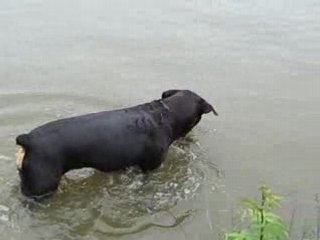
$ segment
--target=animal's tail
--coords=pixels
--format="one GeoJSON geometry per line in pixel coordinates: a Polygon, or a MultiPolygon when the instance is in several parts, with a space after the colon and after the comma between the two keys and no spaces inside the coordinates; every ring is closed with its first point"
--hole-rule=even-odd
{"type": "Polygon", "coordinates": [[[25,148],[25,149],[29,148],[31,143],[30,138],[31,137],[27,134],[20,134],[22,135],[18,135],[16,138],[16,144],[21,146],[25,148]]]}

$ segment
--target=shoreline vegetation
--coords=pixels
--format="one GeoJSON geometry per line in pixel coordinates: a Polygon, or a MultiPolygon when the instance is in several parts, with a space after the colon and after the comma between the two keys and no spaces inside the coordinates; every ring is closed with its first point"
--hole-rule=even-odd
{"type": "Polygon", "coordinates": [[[295,239],[304,240],[320,240],[320,197],[317,193],[315,197],[316,207],[316,223],[314,227],[308,228],[305,225],[301,235],[297,238],[292,238],[291,234],[294,217],[295,212],[292,215],[290,222],[285,221],[281,216],[276,213],[276,210],[282,206],[283,197],[273,192],[270,187],[263,183],[259,188],[260,195],[260,199],[250,198],[246,198],[241,201],[242,210],[241,215],[236,227],[230,231],[224,234],[224,240],[291,240],[295,239]]]}

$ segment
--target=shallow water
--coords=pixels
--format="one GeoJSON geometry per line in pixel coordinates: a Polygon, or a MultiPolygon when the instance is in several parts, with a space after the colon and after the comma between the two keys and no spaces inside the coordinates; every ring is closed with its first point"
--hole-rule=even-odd
{"type": "Polygon", "coordinates": [[[259,183],[263,181],[286,196],[282,213],[288,220],[295,212],[292,239],[299,239],[305,228],[315,229],[315,194],[319,192],[320,148],[319,120],[320,88],[320,4],[317,0],[221,1],[178,0],[174,1],[101,1],[82,1],[0,0],[0,231],[3,239],[166,239],[217,239],[225,229],[232,227],[238,201],[241,197],[256,196],[259,183]],[[186,88],[194,90],[215,106],[221,116],[217,118],[210,114],[204,117],[189,138],[176,143],[161,168],[146,176],[134,168],[120,173],[104,174],[87,169],[70,173],[62,180],[59,191],[54,197],[39,204],[28,202],[20,195],[14,156],[16,150],[14,139],[16,135],[25,132],[42,123],[63,117],[133,105],[159,98],[162,91],[172,88],[186,88]]]}

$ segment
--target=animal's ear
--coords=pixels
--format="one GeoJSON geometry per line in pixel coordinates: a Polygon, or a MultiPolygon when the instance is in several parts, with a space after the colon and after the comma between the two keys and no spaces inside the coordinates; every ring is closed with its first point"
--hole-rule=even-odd
{"type": "Polygon", "coordinates": [[[206,114],[212,111],[214,115],[218,116],[218,114],[212,105],[207,102],[206,101],[202,99],[201,103],[202,111],[205,115],[206,114]]]}
{"type": "Polygon", "coordinates": [[[177,93],[178,92],[180,91],[175,89],[174,89],[172,90],[168,90],[162,93],[162,98],[161,96],[162,99],[167,98],[177,93]]]}

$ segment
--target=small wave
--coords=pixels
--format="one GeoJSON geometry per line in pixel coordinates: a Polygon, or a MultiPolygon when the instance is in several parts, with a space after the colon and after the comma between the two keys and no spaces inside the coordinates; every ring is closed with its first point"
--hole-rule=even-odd
{"type": "Polygon", "coordinates": [[[4,155],[0,154],[0,160],[12,160],[12,158],[4,155]]]}
{"type": "Polygon", "coordinates": [[[191,210],[181,213],[176,216],[171,213],[167,212],[159,212],[144,219],[140,221],[136,224],[130,227],[126,228],[119,228],[113,227],[109,225],[104,221],[100,219],[96,220],[94,224],[94,229],[99,232],[110,235],[124,235],[131,234],[143,231],[148,229],[152,227],[165,228],[173,228],[179,225],[187,218],[191,215],[192,211],[191,210]]]}

